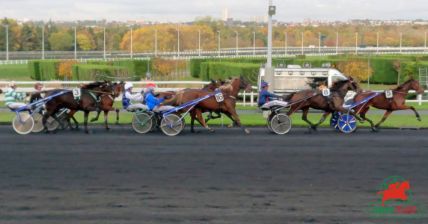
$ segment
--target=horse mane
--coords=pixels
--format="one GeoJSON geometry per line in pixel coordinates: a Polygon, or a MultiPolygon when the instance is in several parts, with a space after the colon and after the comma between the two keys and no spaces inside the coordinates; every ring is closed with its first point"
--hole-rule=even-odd
{"type": "Polygon", "coordinates": [[[338,91],[341,87],[347,83],[348,83],[349,80],[341,80],[336,82],[335,82],[331,88],[331,91],[338,91]]]}
{"type": "Polygon", "coordinates": [[[406,81],[402,84],[396,87],[394,90],[399,90],[403,88],[403,87],[411,82],[415,81],[416,80],[412,77],[406,81]]]}
{"type": "Polygon", "coordinates": [[[93,89],[101,86],[107,83],[106,81],[100,82],[102,81],[98,81],[94,82],[91,83],[87,84],[86,84],[80,87],[83,89],[93,89]]]}

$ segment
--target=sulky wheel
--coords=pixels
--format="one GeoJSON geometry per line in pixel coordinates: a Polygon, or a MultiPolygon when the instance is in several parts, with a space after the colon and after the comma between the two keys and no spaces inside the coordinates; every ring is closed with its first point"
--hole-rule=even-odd
{"type": "Polygon", "coordinates": [[[32,130],[33,133],[38,133],[44,130],[43,121],[42,121],[43,119],[43,115],[39,113],[35,113],[31,116],[33,116],[34,124],[34,126],[32,130]]]}
{"type": "Polygon", "coordinates": [[[340,131],[347,134],[351,133],[355,131],[357,127],[357,122],[356,118],[352,115],[347,114],[343,114],[339,116],[338,122],[338,126],[340,131]]]}
{"type": "Polygon", "coordinates": [[[330,127],[335,128],[337,130],[339,130],[338,123],[339,116],[342,114],[339,112],[333,112],[331,116],[330,123],[330,127]]]}
{"type": "Polygon", "coordinates": [[[175,114],[171,114],[167,115],[162,118],[160,127],[163,133],[169,136],[175,136],[179,134],[184,128],[184,124],[179,116],[175,114]]]}
{"type": "Polygon", "coordinates": [[[29,134],[32,130],[34,126],[34,122],[33,117],[29,114],[25,112],[21,113],[19,113],[19,115],[15,116],[12,123],[13,129],[19,134],[24,135],[29,134]]]}
{"type": "Polygon", "coordinates": [[[271,125],[271,121],[275,114],[273,113],[271,113],[266,120],[267,120],[267,127],[270,132],[274,132],[272,129],[271,125]]]}
{"type": "Polygon", "coordinates": [[[46,121],[46,127],[48,131],[54,131],[58,129],[60,125],[60,123],[51,116],[50,115],[46,121]]]}
{"type": "Polygon", "coordinates": [[[270,127],[273,132],[280,135],[288,133],[290,131],[292,123],[291,120],[287,115],[283,113],[278,113],[280,114],[275,114],[270,120],[270,127]]]}
{"type": "Polygon", "coordinates": [[[132,124],[132,126],[135,132],[142,134],[145,134],[149,132],[153,129],[154,123],[152,116],[146,113],[145,113],[138,112],[133,115],[132,124]]]}

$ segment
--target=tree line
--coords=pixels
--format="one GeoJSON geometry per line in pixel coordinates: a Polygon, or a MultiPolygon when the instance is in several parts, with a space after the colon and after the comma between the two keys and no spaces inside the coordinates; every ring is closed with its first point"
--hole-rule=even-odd
{"type": "MultiPolygon", "coordinates": [[[[219,35],[221,48],[236,48],[236,36],[238,36],[239,47],[263,47],[267,45],[267,27],[261,24],[251,23],[231,25],[224,22],[207,17],[184,24],[128,25],[124,23],[107,23],[100,25],[86,25],[82,23],[63,23],[51,21],[45,23],[32,21],[26,22],[19,22],[13,19],[3,18],[0,22],[3,26],[0,29],[0,51],[6,51],[6,26],[8,27],[9,51],[40,51],[42,47],[42,40],[44,35],[44,42],[45,50],[65,51],[74,50],[74,32],[76,28],[76,41],[78,50],[87,51],[94,50],[99,51],[104,49],[104,27],[105,35],[106,51],[113,51],[120,50],[131,51],[131,38],[133,52],[176,51],[197,50],[199,46],[199,35],[201,50],[216,50],[219,44],[218,37],[219,35]]],[[[427,25],[386,25],[376,26],[344,24],[340,25],[302,26],[292,26],[276,25],[273,30],[273,47],[301,47],[303,35],[303,46],[318,46],[321,36],[321,46],[336,47],[337,33],[339,34],[339,46],[355,46],[357,37],[359,46],[376,46],[378,41],[380,46],[400,46],[400,33],[402,33],[402,46],[425,46],[427,25]]]]}

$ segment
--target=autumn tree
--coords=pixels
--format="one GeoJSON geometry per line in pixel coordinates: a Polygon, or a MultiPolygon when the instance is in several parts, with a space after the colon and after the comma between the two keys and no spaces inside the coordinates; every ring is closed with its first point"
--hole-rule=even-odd
{"type": "Polygon", "coordinates": [[[344,74],[352,77],[360,81],[366,81],[373,73],[373,69],[368,65],[367,61],[357,60],[351,60],[346,62],[342,62],[338,64],[338,69],[344,73],[344,74]]]}
{"type": "Polygon", "coordinates": [[[80,49],[84,50],[85,51],[93,50],[95,48],[95,44],[93,39],[92,38],[92,37],[89,32],[84,31],[86,32],[79,32],[77,35],[77,43],[80,49]]]}
{"type": "Polygon", "coordinates": [[[70,79],[72,78],[72,69],[73,65],[77,64],[77,61],[71,60],[65,60],[61,61],[58,67],[58,73],[60,77],[70,79]]]}
{"type": "Polygon", "coordinates": [[[58,31],[58,32],[51,34],[51,36],[49,38],[49,43],[51,47],[52,50],[68,50],[72,49],[73,43],[73,38],[71,34],[65,31],[58,31]]]}

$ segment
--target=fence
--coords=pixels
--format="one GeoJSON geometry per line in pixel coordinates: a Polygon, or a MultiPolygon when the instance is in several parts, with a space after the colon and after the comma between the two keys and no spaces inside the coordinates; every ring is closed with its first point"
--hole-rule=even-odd
{"type": "MultiPolygon", "coordinates": [[[[175,91],[180,90],[186,88],[201,88],[210,82],[201,81],[149,81],[155,84],[160,88],[156,88],[160,91],[175,91]]],[[[41,81],[41,82],[47,90],[57,88],[71,89],[79,86],[82,84],[89,83],[92,81],[41,81]]],[[[251,92],[244,91],[238,95],[242,98],[242,102],[239,102],[240,105],[247,106],[255,106],[257,103],[258,92],[257,91],[257,87],[253,86],[251,92]]],[[[35,89],[33,87],[36,82],[32,81],[21,81],[15,82],[18,87],[18,91],[25,92],[31,92],[35,89]]],[[[131,82],[134,86],[134,90],[138,92],[143,90],[145,85],[150,82],[148,81],[137,81],[131,82]]],[[[428,100],[423,100],[422,95],[418,95],[416,100],[408,100],[405,102],[410,102],[417,103],[421,105],[428,102],[428,100]]],[[[8,87],[9,82],[0,81],[0,88],[4,89],[8,87]]],[[[4,101],[2,93],[0,94],[0,101],[4,101]]],[[[408,93],[416,93],[413,90],[408,93]]],[[[428,93],[428,90],[425,90],[425,93],[428,93]]],[[[122,100],[119,98],[115,100],[122,100]]]]}

